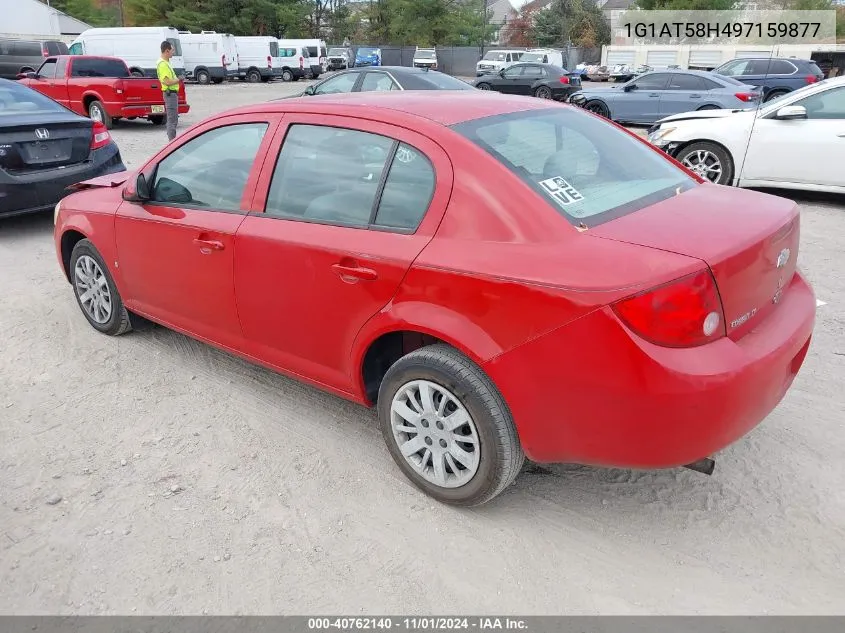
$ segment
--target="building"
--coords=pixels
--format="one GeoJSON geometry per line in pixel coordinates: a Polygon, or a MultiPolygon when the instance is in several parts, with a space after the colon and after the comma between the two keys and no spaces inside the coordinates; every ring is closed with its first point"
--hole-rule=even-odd
{"type": "Polygon", "coordinates": [[[79,34],[92,27],[80,21],[37,0],[0,0],[0,31],[0,36],[4,37],[38,39],[56,39],[71,43],[79,34]]]}

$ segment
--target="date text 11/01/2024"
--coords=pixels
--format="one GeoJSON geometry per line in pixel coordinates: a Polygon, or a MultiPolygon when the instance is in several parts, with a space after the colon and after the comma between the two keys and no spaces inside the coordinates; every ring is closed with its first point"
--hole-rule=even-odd
{"type": "Polygon", "coordinates": [[[507,617],[403,617],[399,618],[383,617],[318,617],[308,619],[308,629],[316,631],[331,630],[351,631],[360,630],[440,631],[445,630],[527,630],[527,623],[523,619],[507,617]]]}
{"type": "Polygon", "coordinates": [[[693,23],[675,22],[655,23],[631,22],[622,25],[627,29],[627,38],[649,38],[653,39],[664,38],[676,39],[687,38],[812,38],[818,37],[822,24],[819,22],[774,22],[770,23],[752,22],[741,22],[709,23],[701,22],[693,23]]]}

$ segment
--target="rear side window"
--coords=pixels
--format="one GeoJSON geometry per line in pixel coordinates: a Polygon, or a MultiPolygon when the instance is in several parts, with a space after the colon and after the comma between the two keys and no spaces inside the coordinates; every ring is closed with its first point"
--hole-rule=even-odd
{"type": "Polygon", "coordinates": [[[231,125],[214,129],[191,140],[174,151],[161,161],[156,170],[152,196],[153,201],[172,205],[206,208],[210,210],[238,211],[257,152],[268,127],[267,123],[248,123],[231,125]],[[208,173],[213,173],[215,178],[208,178],[208,173]]]}
{"type": "Polygon", "coordinates": [[[773,60],[769,66],[769,74],[786,75],[790,75],[796,73],[796,66],[785,60],[773,60]]]}
{"type": "Polygon", "coordinates": [[[297,56],[296,49],[292,48],[279,48],[279,57],[289,58],[297,56]]]}
{"type": "Polygon", "coordinates": [[[517,176],[529,187],[546,199],[550,205],[574,225],[594,226],[669,198],[694,186],[696,182],[662,156],[646,145],[602,121],[574,109],[554,108],[545,110],[520,112],[474,120],[454,126],[455,130],[475,143],[517,176]]]}
{"type": "Polygon", "coordinates": [[[18,56],[35,57],[42,56],[42,50],[41,43],[37,42],[23,41],[18,41],[13,43],[12,48],[12,54],[18,56]]]}
{"type": "Polygon", "coordinates": [[[366,92],[376,91],[374,92],[397,90],[399,89],[388,74],[379,72],[369,72],[365,74],[359,91],[366,92]]]}
{"type": "Polygon", "coordinates": [[[475,90],[475,88],[461,80],[446,74],[434,71],[426,71],[428,72],[410,73],[401,77],[400,80],[404,89],[409,90],[475,90]]]}
{"type": "Polygon", "coordinates": [[[375,220],[375,224],[382,227],[404,230],[416,230],[430,204],[435,189],[435,173],[432,165],[428,158],[410,146],[403,143],[397,149],[383,190],[375,220]]]}
{"type": "Polygon", "coordinates": [[[71,72],[71,77],[94,77],[125,78],[130,76],[126,64],[119,60],[115,60],[91,58],[79,58],[73,60],[71,72]]]}
{"type": "Polygon", "coordinates": [[[310,57],[319,57],[318,47],[314,46],[307,47],[307,49],[310,57]]]}
{"type": "Polygon", "coordinates": [[[48,41],[47,44],[48,54],[53,55],[64,55],[68,54],[68,49],[67,45],[62,42],[54,41],[48,41]]]}

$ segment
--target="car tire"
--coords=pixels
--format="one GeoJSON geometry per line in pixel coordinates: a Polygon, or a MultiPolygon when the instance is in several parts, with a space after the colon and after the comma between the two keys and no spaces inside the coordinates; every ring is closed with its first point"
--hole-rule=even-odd
{"type": "Polygon", "coordinates": [[[249,83],[258,83],[262,81],[261,73],[257,70],[253,69],[247,73],[246,78],[249,83]]]}
{"type": "Polygon", "coordinates": [[[486,83],[480,83],[476,85],[477,90],[478,89],[487,91],[492,90],[492,86],[490,84],[486,83]]]}
{"type": "Polygon", "coordinates": [[[543,99],[552,99],[553,97],[552,92],[550,88],[546,86],[540,86],[535,90],[534,95],[535,97],[543,99]]]}
{"type": "Polygon", "coordinates": [[[723,147],[715,143],[704,141],[698,141],[682,147],[674,157],[686,167],[715,184],[728,185],[732,183],[734,165],[729,152],[723,147]],[[710,178],[715,175],[712,171],[712,167],[716,165],[718,160],[719,173],[718,178],[710,178]]]}
{"type": "Polygon", "coordinates": [[[203,85],[207,85],[211,82],[211,78],[210,73],[206,70],[198,70],[195,75],[196,80],[199,84],[203,85]]]}
{"type": "Polygon", "coordinates": [[[599,100],[594,100],[588,101],[584,104],[584,109],[605,118],[610,118],[610,113],[608,108],[606,104],[599,100]]]}
{"type": "Polygon", "coordinates": [[[286,68],[287,69],[283,69],[282,73],[281,78],[283,82],[290,82],[294,80],[294,78],[293,74],[291,70],[286,68]]]}
{"type": "Polygon", "coordinates": [[[768,93],[764,98],[764,102],[768,102],[776,98],[788,93],[790,91],[782,90],[773,90],[768,93]]]}
{"type": "Polygon", "coordinates": [[[126,309],[107,267],[98,251],[88,239],[81,239],[74,247],[71,255],[69,273],[77,303],[88,321],[94,329],[106,335],[117,336],[132,330],[129,312],[126,309]]]}
{"type": "Polygon", "coordinates": [[[380,387],[377,404],[381,430],[389,451],[397,465],[416,487],[441,502],[461,506],[475,506],[489,501],[509,486],[519,473],[525,459],[509,408],[493,383],[480,367],[453,347],[442,343],[418,349],[401,358],[389,368],[380,387]],[[456,413],[467,420],[450,431],[445,420],[456,413]],[[411,421],[397,411],[413,417],[421,407],[428,415],[411,421]],[[418,450],[407,457],[402,453],[418,446],[418,450]],[[466,441],[455,441],[454,437],[466,437],[466,441]],[[416,403],[412,409],[410,393],[416,403]]]}
{"type": "Polygon", "coordinates": [[[165,123],[166,117],[164,116],[158,115],[154,115],[149,117],[149,120],[152,124],[157,126],[162,125],[165,123]]]}
{"type": "Polygon", "coordinates": [[[95,100],[88,105],[88,115],[93,121],[97,121],[103,123],[107,129],[111,129],[113,125],[112,117],[108,114],[102,102],[95,100]]]}

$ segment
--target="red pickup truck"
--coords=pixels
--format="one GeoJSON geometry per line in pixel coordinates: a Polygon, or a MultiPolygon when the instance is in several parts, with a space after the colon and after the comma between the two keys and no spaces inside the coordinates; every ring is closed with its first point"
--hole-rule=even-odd
{"type": "MultiPolygon", "coordinates": [[[[156,79],[132,77],[124,61],[118,58],[92,56],[70,55],[50,57],[43,62],[37,72],[19,75],[19,82],[51,98],[72,111],[100,122],[111,128],[113,121],[123,118],[129,119],[146,118],[156,125],[162,125],[165,120],[164,100],[160,84],[156,79]]],[[[189,111],[184,84],[180,81],[179,98],[179,113],[183,114],[189,111]]]]}

